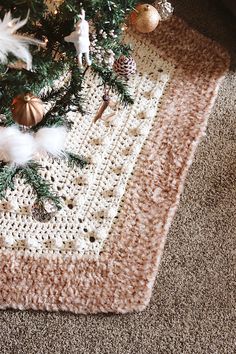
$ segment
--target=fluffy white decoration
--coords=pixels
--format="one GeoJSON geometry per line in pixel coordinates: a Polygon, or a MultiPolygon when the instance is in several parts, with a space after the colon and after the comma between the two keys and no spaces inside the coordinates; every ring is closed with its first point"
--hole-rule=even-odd
{"type": "Polygon", "coordinates": [[[10,52],[12,54],[23,61],[27,64],[27,70],[32,70],[32,57],[30,53],[28,48],[30,43],[31,44],[44,46],[45,43],[30,37],[15,34],[15,32],[26,24],[28,20],[28,16],[22,21],[18,18],[13,19],[10,12],[7,12],[2,20],[0,20],[0,62],[5,63],[7,62],[7,57],[10,52]]]}
{"type": "Polygon", "coordinates": [[[35,158],[35,155],[39,153],[47,153],[55,157],[59,157],[63,155],[63,151],[65,146],[66,136],[66,129],[63,127],[41,128],[34,136],[29,133],[24,133],[19,130],[17,126],[11,126],[13,127],[0,128],[0,160],[7,162],[13,163],[17,165],[23,165],[35,158]]]}
{"type": "Polygon", "coordinates": [[[20,131],[17,127],[9,127],[5,128],[0,128],[0,159],[6,162],[10,162],[19,165],[23,165],[30,161],[33,157],[36,152],[36,146],[34,138],[29,134],[25,134],[20,131]]]}
{"type": "Polygon", "coordinates": [[[65,128],[63,127],[52,127],[50,128],[43,128],[38,131],[35,135],[35,140],[38,146],[39,151],[42,152],[47,152],[47,153],[56,157],[59,157],[63,155],[63,151],[65,146],[66,137],[67,133],[65,128]]]}

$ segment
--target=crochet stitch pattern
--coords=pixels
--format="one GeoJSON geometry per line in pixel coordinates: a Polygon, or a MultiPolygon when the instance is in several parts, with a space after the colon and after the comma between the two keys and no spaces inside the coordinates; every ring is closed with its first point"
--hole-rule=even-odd
{"type": "Polygon", "coordinates": [[[102,92],[96,91],[97,84],[87,71],[88,115],[83,116],[70,114],[76,125],[69,135],[68,146],[72,151],[78,151],[92,162],[83,171],[75,172],[62,162],[43,160],[45,168],[44,177],[52,178],[65,202],[64,209],[47,224],[34,222],[27,211],[30,206],[30,190],[17,181],[17,194],[8,194],[8,205],[2,205],[0,247],[0,308],[12,307],[20,309],[63,310],[81,313],[114,312],[121,313],[144,309],[150,299],[151,291],[164,246],[167,233],[177,207],[187,171],[192,161],[194,152],[206,128],[207,120],[214,103],[220,83],[228,68],[229,60],[227,53],[217,44],[194,31],[178,18],[173,17],[170,21],[162,23],[155,32],[149,35],[127,34],[127,41],[134,43],[134,57],[137,63],[137,73],[130,81],[135,104],[125,109],[120,106],[112,123],[107,123],[101,120],[94,124],[92,118],[101,100],[102,92]],[[28,196],[24,200],[22,205],[22,196],[28,196]]]}
{"type": "MultiPolygon", "coordinates": [[[[158,105],[173,70],[172,66],[156,56],[155,48],[149,43],[148,47],[140,39],[127,35],[125,41],[133,43],[135,50],[133,54],[140,69],[130,82],[134,104],[125,109],[121,106],[112,124],[106,124],[100,120],[95,125],[91,119],[91,115],[73,113],[69,115],[69,119],[74,122],[74,126],[69,135],[67,147],[69,151],[81,152],[90,162],[88,167],[80,171],[69,167],[59,161],[52,161],[48,158],[43,159],[41,163],[44,167],[44,178],[52,181],[58,191],[64,191],[61,196],[65,199],[64,208],[54,218],[50,223],[44,225],[34,220],[28,212],[32,207],[32,203],[30,187],[21,184],[17,190],[8,193],[8,202],[0,205],[3,210],[0,217],[3,228],[1,236],[2,246],[6,248],[23,249],[29,253],[57,254],[62,253],[84,255],[98,255],[107,237],[125,191],[127,182],[133,170],[133,167],[155,119],[158,119],[158,105]],[[13,234],[17,235],[14,239],[9,237],[9,225],[13,234]],[[15,226],[10,225],[6,216],[8,213],[15,226]],[[15,201],[14,206],[11,201],[15,201]]],[[[89,74],[85,83],[89,87],[85,111],[95,112],[101,99],[102,91],[96,89],[99,85],[98,79],[91,84],[91,78],[89,74]]]]}

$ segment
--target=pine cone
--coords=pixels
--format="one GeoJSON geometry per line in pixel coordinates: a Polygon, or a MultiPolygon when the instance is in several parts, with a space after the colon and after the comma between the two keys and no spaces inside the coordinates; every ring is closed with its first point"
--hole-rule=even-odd
{"type": "Polygon", "coordinates": [[[113,67],[114,71],[119,75],[127,78],[132,75],[135,74],[136,70],[136,63],[134,59],[131,56],[127,57],[123,55],[121,57],[116,60],[115,61],[113,67]]]}

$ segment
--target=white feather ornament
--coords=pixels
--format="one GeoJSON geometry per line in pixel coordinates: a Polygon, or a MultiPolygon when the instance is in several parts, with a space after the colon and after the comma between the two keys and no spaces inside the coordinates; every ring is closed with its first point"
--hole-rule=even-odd
{"type": "Polygon", "coordinates": [[[36,45],[45,46],[45,43],[37,40],[28,36],[25,36],[16,34],[16,31],[27,23],[29,15],[29,12],[25,19],[21,20],[18,18],[12,18],[11,13],[7,12],[2,20],[0,20],[0,62],[5,63],[7,62],[7,57],[10,52],[12,54],[23,61],[27,64],[27,70],[32,70],[32,55],[30,54],[29,47],[30,44],[36,45]]]}
{"type": "Polygon", "coordinates": [[[59,157],[63,155],[63,150],[64,150],[67,132],[65,128],[63,127],[53,127],[49,128],[43,128],[38,131],[35,135],[35,139],[37,144],[40,151],[41,152],[47,152],[47,153],[56,157],[59,157]]]}
{"type": "Polygon", "coordinates": [[[32,159],[36,152],[36,144],[33,136],[29,134],[23,133],[16,127],[9,127],[5,128],[0,128],[0,159],[3,161],[17,164],[18,165],[23,165],[32,159]]]}

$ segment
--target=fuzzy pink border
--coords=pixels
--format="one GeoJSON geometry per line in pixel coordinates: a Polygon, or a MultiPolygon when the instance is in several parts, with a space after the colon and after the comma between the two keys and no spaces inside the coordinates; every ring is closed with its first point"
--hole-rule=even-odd
{"type": "Polygon", "coordinates": [[[228,55],[220,46],[192,30],[178,18],[173,17],[169,22],[163,23],[148,37],[158,48],[158,54],[170,61],[176,66],[175,74],[170,83],[167,94],[161,104],[159,117],[143,149],[128,187],[118,220],[113,226],[112,232],[98,261],[81,259],[38,257],[26,256],[12,252],[0,252],[0,308],[8,308],[44,310],[64,310],[79,313],[113,312],[121,313],[144,309],[150,300],[151,292],[168,230],[178,204],[185,177],[192,160],[194,152],[205,129],[208,117],[214,102],[219,85],[228,67],[229,61],[228,55]]]}

